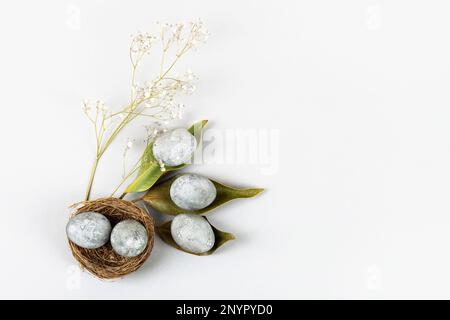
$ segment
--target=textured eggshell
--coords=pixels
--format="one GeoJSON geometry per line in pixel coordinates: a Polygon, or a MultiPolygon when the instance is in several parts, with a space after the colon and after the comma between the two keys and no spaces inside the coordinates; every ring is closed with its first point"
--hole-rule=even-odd
{"type": "Polygon", "coordinates": [[[120,222],[114,227],[111,233],[111,244],[115,252],[120,255],[126,257],[133,257],[137,256],[143,252],[147,245],[148,240],[148,236],[147,232],[145,228],[140,222],[131,219],[127,219],[120,222]]]}
{"type": "Polygon", "coordinates": [[[200,210],[210,205],[216,197],[217,191],[215,186],[209,179],[197,174],[185,174],[175,179],[170,188],[170,196],[173,202],[180,208],[188,210],[200,210]]]}
{"type": "Polygon", "coordinates": [[[165,133],[155,139],[152,150],[154,158],[168,166],[177,166],[189,162],[197,146],[197,142],[194,136],[187,130],[183,128],[178,128],[165,133]]]}
{"type": "Polygon", "coordinates": [[[111,225],[108,219],[104,215],[94,212],[84,212],[72,217],[67,224],[66,231],[68,238],[74,243],[82,248],[91,249],[99,248],[108,242],[111,231],[111,225]]]}
{"type": "Polygon", "coordinates": [[[215,240],[214,232],[211,226],[205,218],[199,215],[191,214],[179,214],[171,221],[171,234],[174,241],[182,248],[190,252],[199,254],[207,252],[214,246],[215,240]]]}

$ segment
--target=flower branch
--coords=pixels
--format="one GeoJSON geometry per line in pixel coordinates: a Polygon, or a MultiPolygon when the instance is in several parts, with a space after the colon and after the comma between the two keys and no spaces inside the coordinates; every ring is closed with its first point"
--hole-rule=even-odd
{"type": "Polygon", "coordinates": [[[198,43],[205,42],[209,33],[205,30],[201,21],[189,23],[188,27],[182,23],[160,25],[159,37],[148,33],[139,33],[133,37],[130,45],[129,56],[131,63],[131,94],[130,103],[118,111],[112,112],[105,106],[103,102],[97,101],[93,112],[88,100],[83,103],[83,110],[94,128],[96,141],[96,152],[86,192],[85,200],[89,200],[99,161],[105,152],[120,133],[126,126],[137,118],[142,116],[153,121],[157,126],[159,122],[167,122],[181,117],[184,105],[176,101],[179,95],[192,93],[195,89],[194,83],[196,76],[189,70],[181,76],[171,74],[178,61],[189,51],[196,47],[198,43]],[[148,81],[141,85],[136,82],[139,67],[142,60],[159,42],[162,52],[159,74],[153,81],[148,81]],[[165,68],[165,62],[172,51],[174,51],[173,58],[169,66],[165,68]]]}

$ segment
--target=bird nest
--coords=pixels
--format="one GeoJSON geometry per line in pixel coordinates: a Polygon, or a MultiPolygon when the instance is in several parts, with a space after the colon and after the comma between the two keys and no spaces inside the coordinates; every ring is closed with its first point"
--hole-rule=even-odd
{"type": "Polygon", "coordinates": [[[110,222],[112,226],[125,219],[133,219],[139,221],[146,229],[148,236],[148,241],[147,246],[141,254],[135,257],[123,257],[114,252],[110,242],[99,248],[93,249],[85,249],[68,240],[74,258],[81,264],[82,268],[87,270],[94,275],[102,279],[112,279],[122,277],[140,268],[150,255],[153,247],[155,231],[153,218],[142,209],[132,202],[112,197],[87,201],[74,205],[75,211],[72,215],[72,217],[84,212],[93,211],[104,215],[110,222]]]}

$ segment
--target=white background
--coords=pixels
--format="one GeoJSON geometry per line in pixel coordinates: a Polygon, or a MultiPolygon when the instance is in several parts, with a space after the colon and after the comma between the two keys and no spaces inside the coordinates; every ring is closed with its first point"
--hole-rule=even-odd
{"type": "MultiPolygon", "coordinates": [[[[374,0],[316,1],[172,1],[78,1],[1,1],[0,6],[1,163],[0,298],[307,298],[450,298],[450,231],[450,89],[449,1],[374,0]],[[211,129],[271,129],[279,131],[278,149],[272,149],[279,163],[275,174],[265,175],[258,164],[221,164],[191,167],[196,171],[237,186],[264,187],[268,190],[256,199],[237,201],[211,213],[211,221],[219,228],[235,233],[238,239],[209,257],[198,257],[179,252],[157,240],[151,258],[139,271],[119,281],[102,282],[85,273],[78,274],[64,235],[69,212],[68,205],[83,199],[93,154],[93,135],[79,105],[82,98],[103,99],[108,105],[119,106],[128,99],[130,67],[128,57],[129,35],[139,30],[152,30],[155,20],[173,22],[201,17],[212,34],[209,43],[186,59],[185,64],[201,76],[197,92],[187,100],[187,113],[181,124],[186,126],[196,119],[209,118],[211,129]]],[[[93,193],[98,197],[107,195],[118,181],[124,140],[130,136],[141,138],[145,131],[139,126],[119,137],[101,163],[93,193]]]]}

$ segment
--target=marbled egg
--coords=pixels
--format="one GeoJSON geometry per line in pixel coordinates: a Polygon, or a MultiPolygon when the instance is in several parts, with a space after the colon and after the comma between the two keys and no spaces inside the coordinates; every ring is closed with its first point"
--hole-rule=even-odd
{"type": "Polygon", "coordinates": [[[168,166],[177,166],[189,162],[197,146],[197,142],[194,136],[187,130],[183,128],[179,128],[167,132],[156,138],[152,149],[154,157],[165,165],[168,166]]]}
{"type": "Polygon", "coordinates": [[[175,179],[170,188],[170,196],[173,202],[180,208],[188,210],[197,210],[202,209],[210,205],[216,197],[217,191],[215,186],[209,179],[197,174],[185,174],[175,179]]]}
{"type": "Polygon", "coordinates": [[[147,232],[145,228],[140,222],[131,219],[127,219],[120,222],[114,227],[111,233],[111,244],[115,252],[120,255],[126,257],[133,257],[137,256],[143,252],[147,245],[148,240],[148,236],[147,232]]]}
{"type": "Polygon", "coordinates": [[[214,232],[211,226],[205,218],[199,215],[191,214],[179,214],[171,221],[171,234],[174,241],[182,248],[187,251],[194,253],[204,253],[210,250],[214,246],[215,240],[214,232]]]}
{"type": "Polygon", "coordinates": [[[91,249],[99,248],[108,242],[111,231],[111,225],[108,219],[102,214],[94,212],[84,212],[72,217],[67,224],[66,231],[68,238],[74,243],[82,248],[91,249]]]}

